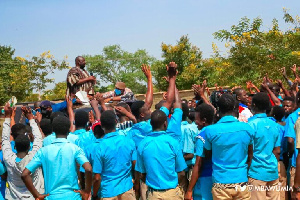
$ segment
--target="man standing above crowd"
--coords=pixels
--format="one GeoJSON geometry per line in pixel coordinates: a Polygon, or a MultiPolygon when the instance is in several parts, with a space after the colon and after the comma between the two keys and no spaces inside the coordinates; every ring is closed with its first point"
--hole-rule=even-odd
{"type": "Polygon", "coordinates": [[[93,90],[93,86],[94,86],[96,82],[96,78],[94,76],[90,76],[86,70],[84,69],[86,64],[86,63],[85,59],[81,56],[77,56],[75,59],[75,63],[77,65],[69,70],[67,77],[67,96],[70,96],[71,94],[75,94],[79,91],[84,91],[88,94],[94,93],[93,90]]]}

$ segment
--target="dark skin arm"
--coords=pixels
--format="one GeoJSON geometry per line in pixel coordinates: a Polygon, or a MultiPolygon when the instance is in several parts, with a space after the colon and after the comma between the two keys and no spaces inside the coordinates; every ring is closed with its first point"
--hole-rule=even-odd
{"type": "Polygon", "coordinates": [[[190,160],[192,160],[194,156],[195,155],[191,153],[187,153],[183,155],[185,156],[184,157],[185,161],[190,160]]]}
{"type": "Polygon", "coordinates": [[[93,100],[91,101],[90,102],[90,103],[92,107],[95,112],[96,118],[96,120],[100,120],[101,115],[100,111],[98,107],[98,101],[97,100],[93,100]]]}
{"type": "Polygon", "coordinates": [[[288,142],[288,146],[289,158],[291,158],[294,152],[294,139],[290,137],[287,137],[288,142]]]}
{"type": "Polygon", "coordinates": [[[280,100],[276,97],[274,93],[271,91],[266,83],[263,83],[262,85],[265,90],[267,91],[275,105],[280,106],[281,104],[280,100]]]}
{"type": "Polygon", "coordinates": [[[93,187],[93,198],[96,198],[97,196],[97,194],[100,188],[101,182],[101,175],[99,174],[94,174],[93,187]]]}
{"type": "Polygon", "coordinates": [[[134,171],[135,177],[134,186],[133,186],[135,191],[136,199],[139,199],[140,197],[140,182],[141,176],[142,176],[140,172],[136,171],[134,171]]]}
{"type": "Polygon", "coordinates": [[[249,145],[248,148],[248,157],[247,159],[248,171],[249,169],[250,168],[253,156],[253,145],[249,145]]]}
{"type": "Polygon", "coordinates": [[[138,122],[137,121],[134,115],[123,107],[119,106],[116,106],[115,109],[116,111],[122,113],[122,114],[127,116],[134,124],[138,122]]]}
{"type": "Polygon", "coordinates": [[[297,71],[297,67],[295,63],[291,68],[292,71],[296,79],[300,78],[299,77],[296,71],[297,71]]]}
{"type": "Polygon", "coordinates": [[[169,86],[168,88],[166,102],[162,105],[165,107],[166,107],[169,111],[174,101],[175,95],[175,85],[177,70],[177,66],[175,62],[170,62],[168,66],[167,64],[167,68],[169,79],[169,86]]]}
{"type": "Polygon", "coordinates": [[[31,172],[26,168],[25,168],[22,173],[21,178],[26,186],[27,188],[33,196],[36,199],[40,200],[44,200],[45,198],[46,197],[50,195],[48,194],[44,195],[39,193],[35,187],[34,187],[31,175],[31,172]]]}
{"type": "Polygon", "coordinates": [[[102,94],[101,94],[97,92],[95,98],[96,96],[96,99],[99,103],[100,104],[103,111],[106,111],[107,109],[106,104],[105,106],[105,101],[102,94]]]}
{"type": "MultiPolygon", "coordinates": [[[[298,188],[300,185],[300,153],[297,155],[296,162],[296,170],[295,174],[294,187],[295,188],[298,188]]],[[[294,192],[292,194],[292,199],[295,200],[293,199],[297,200],[297,196],[299,200],[300,197],[300,193],[298,191],[297,193],[295,189],[294,190],[294,192]]],[[[300,152],[300,149],[300,148],[297,148],[298,152],[300,152]]]]}
{"type": "Polygon", "coordinates": [[[91,192],[92,182],[92,167],[90,163],[88,162],[87,162],[83,164],[83,168],[85,169],[85,189],[83,190],[76,190],[74,191],[80,193],[83,200],[88,200],[91,192]]]}
{"type": "Polygon", "coordinates": [[[87,82],[91,81],[95,83],[96,82],[96,78],[93,76],[89,76],[89,77],[82,79],[81,79],[76,83],[74,84],[76,85],[80,85],[87,82]]]}
{"type": "Polygon", "coordinates": [[[196,156],[196,159],[195,164],[193,168],[192,175],[187,191],[184,198],[186,200],[191,200],[193,192],[193,190],[199,177],[200,177],[201,171],[202,162],[202,158],[200,156],[196,156]]]}
{"type": "Polygon", "coordinates": [[[145,103],[143,107],[147,109],[148,110],[150,109],[153,103],[153,90],[152,75],[150,70],[150,66],[144,65],[142,65],[142,70],[145,75],[147,79],[147,91],[146,96],[145,103]]]}
{"type": "Polygon", "coordinates": [[[173,109],[178,108],[182,109],[182,105],[181,100],[179,93],[179,92],[176,87],[175,85],[175,101],[173,107],[175,108],[173,109]]]}
{"type": "Polygon", "coordinates": [[[275,147],[273,150],[273,153],[279,162],[280,154],[280,145],[279,147],[275,147]]]}
{"type": "Polygon", "coordinates": [[[73,105],[72,98],[70,98],[66,97],[67,105],[67,109],[69,117],[70,123],[71,124],[70,127],[70,132],[74,132],[75,131],[75,127],[74,123],[75,117],[73,109],[73,105]]]}
{"type": "Polygon", "coordinates": [[[289,92],[284,86],[285,85],[283,85],[281,80],[277,80],[277,83],[280,88],[281,88],[285,95],[286,96],[291,96],[289,92]]]}

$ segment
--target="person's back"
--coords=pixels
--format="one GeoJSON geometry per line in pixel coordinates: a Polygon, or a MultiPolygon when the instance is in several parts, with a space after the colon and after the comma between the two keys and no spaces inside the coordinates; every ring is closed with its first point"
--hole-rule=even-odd
{"type": "Polygon", "coordinates": [[[246,164],[248,153],[248,147],[251,143],[253,131],[249,125],[243,122],[239,122],[235,117],[231,116],[225,116],[220,119],[216,124],[206,127],[205,131],[206,139],[205,148],[211,150],[212,148],[213,175],[214,182],[223,184],[230,183],[236,183],[247,182],[247,164],[246,164]]]}
{"type": "Polygon", "coordinates": [[[279,135],[281,130],[278,130],[278,125],[273,121],[267,118],[267,114],[261,113],[263,114],[257,114],[253,116],[253,117],[249,119],[249,125],[254,129],[255,133],[253,143],[253,157],[251,165],[249,172],[249,176],[259,180],[262,179],[265,181],[269,181],[274,180],[278,178],[277,164],[278,162],[274,154],[273,155],[273,150],[276,144],[280,147],[280,139],[279,135]]]}
{"type": "MultiPolygon", "coordinates": [[[[34,136],[34,141],[32,151],[29,151],[30,147],[30,141],[28,137],[25,133],[26,129],[15,130],[13,126],[14,131],[19,131],[19,136],[14,136],[15,140],[15,146],[17,153],[13,152],[9,141],[10,135],[10,119],[7,118],[4,123],[4,127],[2,135],[2,142],[3,158],[7,171],[7,182],[9,187],[5,192],[5,199],[34,199],[30,193],[21,179],[21,175],[26,166],[32,159],[36,153],[42,146],[42,137],[38,127],[34,120],[29,108],[22,108],[22,110],[28,119],[32,128],[32,132],[34,136]]],[[[32,174],[33,183],[39,192],[44,193],[44,181],[42,171],[39,167],[36,172],[32,174]]]]}

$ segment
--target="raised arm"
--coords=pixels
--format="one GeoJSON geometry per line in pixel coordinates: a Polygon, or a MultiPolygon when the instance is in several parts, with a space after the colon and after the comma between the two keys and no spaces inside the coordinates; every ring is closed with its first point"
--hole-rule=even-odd
{"type": "Polygon", "coordinates": [[[4,160],[8,160],[14,154],[11,147],[10,140],[10,135],[11,129],[10,125],[12,113],[12,108],[10,107],[8,103],[7,103],[4,108],[5,114],[5,120],[3,124],[2,139],[2,144],[3,158],[4,160]]]}
{"type": "Polygon", "coordinates": [[[289,96],[290,97],[291,96],[289,92],[284,86],[281,80],[277,80],[277,83],[280,88],[281,88],[285,95],[285,96],[289,96]]]}
{"type": "Polygon", "coordinates": [[[167,64],[167,69],[169,80],[169,84],[168,88],[166,102],[162,105],[165,107],[166,107],[169,111],[173,103],[175,96],[175,85],[177,70],[177,66],[175,62],[170,62],[168,66],[167,64]]]}
{"type": "Polygon", "coordinates": [[[175,108],[179,108],[182,109],[182,104],[181,99],[179,94],[179,90],[178,92],[176,85],[175,88],[175,101],[173,106],[174,110],[175,108]]]}
{"type": "Polygon", "coordinates": [[[100,120],[101,115],[100,111],[98,107],[98,101],[97,100],[93,100],[91,101],[90,102],[90,103],[92,107],[95,112],[96,118],[96,120],[100,120]]]}
{"type": "Polygon", "coordinates": [[[134,115],[123,107],[119,106],[116,106],[115,109],[117,111],[124,115],[126,115],[134,124],[138,122],[137,121],[134,115]]]}
{"type": "Polygon", "coordinates": [[[144,65],[141,66],[143,72],[147,79],[147,91],[146,96],[145,103],[143,107],[149,110],[151,107],[153,103],[153,90],[152,75],[150,70],[150,66],[144,65]]]}
{"type": "Polygon", "coordinates": [[[280,69],[280,71],[282,74],[284,78],[287,82],[290,87],[291,87],[293,83],[287,76],[286,72],[286,68],[284,67],[280,69]]]}
{"type": "Polygon", "coordinates": [[[95,98],[96,96],[96,99],[99,103],[100,104],[103,111],[106,111],[107,109],[106,105],[105,104],[105,98],[104,100],[103,95],[98,92],[97,91],[95,98]]]}
{"type": "Polygon", "coordinates": [[[75,115],[73,109],[73,105],[72,98],[66,97],[67,105],[67,109],[69,117],[70,123],[70,132],[74,132],[76,128],[75,127],[74,123],[75,119],[75,115]]]}
{"type": "Polygon", "coordinates": [[[34,139],[32,151],[33,155],[34,154],[41,148],[43,143],[42,140],[42,135],[38,126],[35,120],[30,108],[28,107],[22,107],[21,109],[24,115],[29,121],[30,125],[32,129],[32,132],[34,139]]]}
{"type": "Polygon", "coordinates": [[[295,63],[291,68],[292,71],[296,79],[300,78],[299,77],[297,73],[297,67],[295,63]]]}
{"type": "Polygon", "coordinates": [[[270,89],[266,83],[266,81],[265,79],[262,85],[262,87],[267,91],[275,105],[279,106],[280,104],[281,106],[281,102],[280,101],[270,89]]]}

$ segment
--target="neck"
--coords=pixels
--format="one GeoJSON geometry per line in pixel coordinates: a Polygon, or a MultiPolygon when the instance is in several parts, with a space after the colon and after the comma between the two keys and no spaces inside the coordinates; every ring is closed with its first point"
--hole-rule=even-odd
{"type": "Polygon", "coordinates": [[[85,129],[85,127],[76,127],[76,131],[77,130],[85,129]]]}
{"type": "Polygon", "coordinates": [[[108,130],[104,129],[104,133],[107,134],[112,132],[116,132],[116,129],[115,128],[111,130],[108,130]]]}
{"type": "Polygon", "coordinates": [[[220,116],[221,118],[227,116],[235,116],[235,114],[232,110],[232,112],[222,113],[220,113],[220,116]]]}
{"type": "Polygon", "coordinates": [[[254,114],[257,114],[266,113],[265,109],[264,111],[258,110],[254,110],[254,114]]]}
{"type": "Polygon", "coordinates": [[[27,152],[18,152],[17,155],[18,158],[24,158],[27,154],[27,152]]]}
{"type": "Polygon", "coordinates": [[[153,133],[154,132],[167,131],[163,128],[156,128],[158,129],[153,129],[153,133]]]}
{"type": "Polygon", "coordinates": [[[57,135],[56,133],[56,138],[67,138],[68,135],[57,135]]]}
{"type": "Polygon", "coordinates": [[[127,122],[125,121],[130,121],[128,117],[124,116],[121,116],[119,119],[120,123],[127,122]]]}

